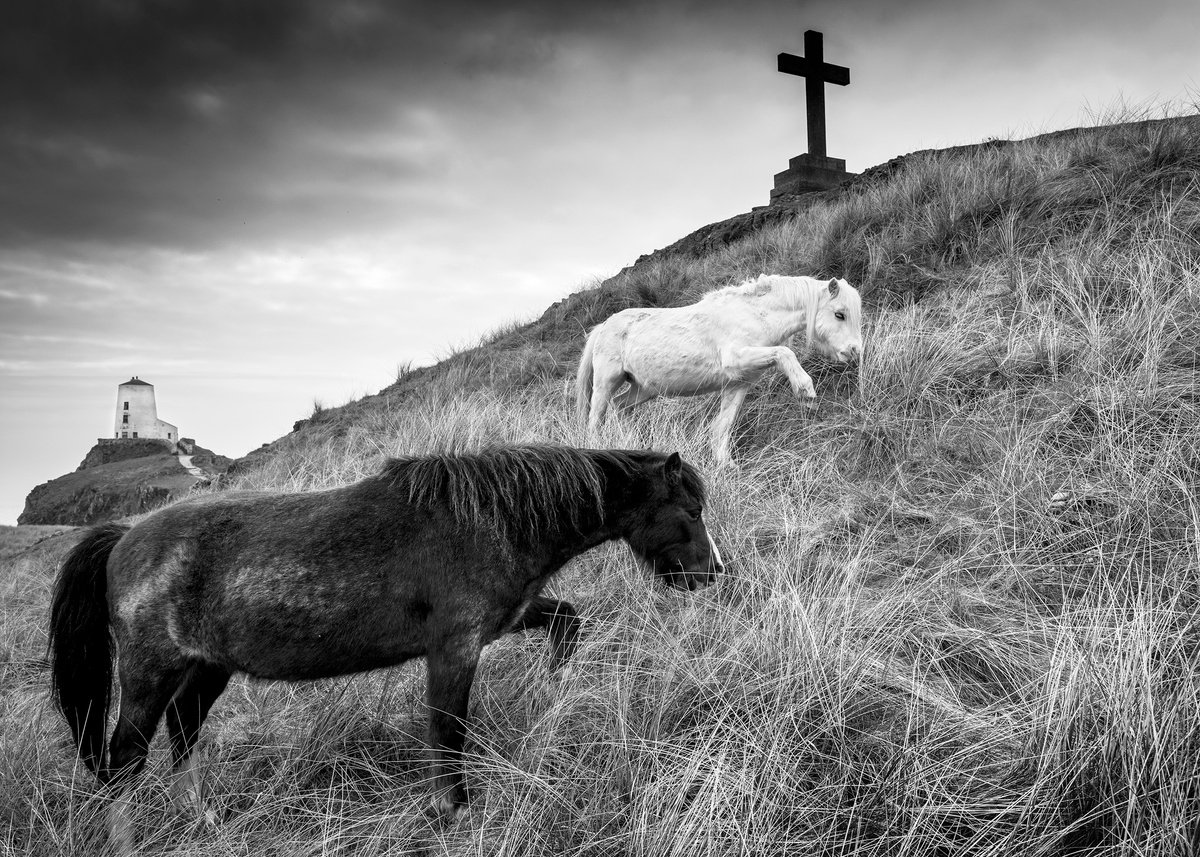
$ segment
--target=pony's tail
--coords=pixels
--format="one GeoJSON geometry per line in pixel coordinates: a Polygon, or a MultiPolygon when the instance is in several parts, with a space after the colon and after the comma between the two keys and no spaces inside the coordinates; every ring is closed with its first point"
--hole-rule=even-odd
{"type": "Polygon", "coordinates": [[[587,338],[581,355],[576,377],[576,408],[577,420],[585,426],[588,422],[591,403],[593,379],[593,350],[597,330],[593,330],[587,338]]]}
{"type": "Polygon", "coordinates": [[[70,552],[63,563],[55,586],[50,614],[49,645],[52,695],[68,723],[80,758],[97,777],[103,777],[104,741],[109,706],[113,656],[107,597],[107,561],[116,544],[130,528],[125,525],[109,523],[92,529],[70,552]]]}

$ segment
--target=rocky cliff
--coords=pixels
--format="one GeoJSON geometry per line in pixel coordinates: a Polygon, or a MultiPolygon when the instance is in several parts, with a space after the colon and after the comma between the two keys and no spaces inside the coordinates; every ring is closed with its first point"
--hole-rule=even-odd
{"type": "Polygon", "coordinates": [[[191,465],[205,474],[205,479],[194,476],[186,470],[166,442],[154,440],[132,440],[98,444],[89,451],[76,471],[38,486],[27,496],[24,510],[17,520],[20,525],[87,525],[147,512],[169,501],[186,495],[196,486],[220,475],[229,465],[230,459],[199,447],[194,448],[191,465]]]}

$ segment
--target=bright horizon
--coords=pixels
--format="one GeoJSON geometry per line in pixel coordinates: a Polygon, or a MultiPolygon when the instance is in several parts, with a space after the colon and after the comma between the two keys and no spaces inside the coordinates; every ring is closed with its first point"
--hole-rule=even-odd
{"type": "Polygon", "coordinates": [[[511,321],[532,319],[554,302],[702,226],[767,203],[773,176],[806,147],[802,79],[775,71],[777,52],[803,54],[803,30],[823,31],[825,61],[851,69],[850,87],[827,86],[828,151],[856,172],[911,151],[1042,133],[1137,114],[1194,113],[1200,58],[1193,46],[1200,10],[1188,1],[967,4],[922,0],[900,6],[881,2],[610,4],[601,9],[535,3],[422,5],[366,0],[332,3],[200,2],[67,5],[19,0],[0,8],[0,371],[6,407],[0,430],[0,523],[14,523],[31,488],[75,469],[97,437],[111,436],[117,386],[135,375],[155,385],[159,416],[205,447],[234,458],[285,434],[318,403],[332,407],[389,385],[401,364],[427,364],[511,321]]]}

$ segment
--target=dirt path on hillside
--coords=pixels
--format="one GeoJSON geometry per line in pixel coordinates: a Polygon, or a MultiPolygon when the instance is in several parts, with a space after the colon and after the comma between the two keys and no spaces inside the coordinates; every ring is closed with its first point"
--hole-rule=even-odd
{"type": "Polygon", "coordinates": [[[192,476],[202,479],[208,479],[207,475],[200,469],[192,465],[192,455],[179,455],[177,458],[181,466],[192,476]]]}

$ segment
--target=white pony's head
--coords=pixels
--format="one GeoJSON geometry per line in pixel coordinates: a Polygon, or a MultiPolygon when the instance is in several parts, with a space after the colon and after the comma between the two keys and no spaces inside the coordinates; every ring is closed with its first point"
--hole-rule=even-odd
{"type": "Polygon", "coordinates": [[[808,313],[808,342],[830,358],[844,363],[862,357],[861,308],[861,299],[858,291],[845,280],[832,279],[818,290],[815,311],[808,313]]]}

